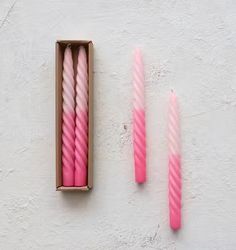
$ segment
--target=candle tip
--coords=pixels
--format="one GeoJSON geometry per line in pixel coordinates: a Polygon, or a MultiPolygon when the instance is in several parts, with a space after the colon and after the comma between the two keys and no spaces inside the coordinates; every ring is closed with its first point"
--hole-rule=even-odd
{"type": "Polygon", "coordinates": [[[81,51],[83,53],[87,52],[86,51],[84,47],[85,46],[81,46],[79,47],[79,51],[81,51]]]}
{"type": "Polygon", "coordinates": [[[85,46],[80,46],[79,48],[78,59],[80,62],[81,58],[84,58],[86,61],[86,51],[84,47],[85,46]]]}
{"type": "Polygon", "coordinates": [[[141,55],[141,49],[138,47],[137,46],[134,50],[134,54],[139,55],[141,55]]]}
{"type": "Polygon", "coordinates": [[[134,60],[140,62],[142,65],[143,61],[142,63],[143,60],[142,57],[143,59],[142,53],[140,48],[136,47],[134,50],[133,54],[134,56],[134,60]]]}
{"type": "Polygon", "coordinates": [[[177,97],[174,91],[172,90],[174,89],[171,89],[170,96],[170,101],[173,102],[177,102],[177,97]]]}

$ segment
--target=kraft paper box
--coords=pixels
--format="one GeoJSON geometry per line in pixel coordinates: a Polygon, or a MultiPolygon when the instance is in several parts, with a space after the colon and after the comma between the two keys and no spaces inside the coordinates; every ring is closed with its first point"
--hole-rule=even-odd
{"type": "Polygon", "coordinates": [[[56,98],[56,153],[56,191],[75,191],[79,190],[83,191],[87,191],[91,189],[93,185],[93,45],[92,41],[80,40],[58,40],[56,43],[56,98]],[[62,80],[63,64],[64,50],[69,43],[71,46],[73,56],[74,64],[75,76],[76,74],[76,70],[78,51],[79,46],[84,46],[86,50],[88,61],[88,73],[89,95],[89,99],[88,124],[88,175],[87,186],[81,187],[66,187],[62,185],[62,150],[61,152],[62,144],[61,146],[62,141],[61,137],[62,131],[62,80]]]}

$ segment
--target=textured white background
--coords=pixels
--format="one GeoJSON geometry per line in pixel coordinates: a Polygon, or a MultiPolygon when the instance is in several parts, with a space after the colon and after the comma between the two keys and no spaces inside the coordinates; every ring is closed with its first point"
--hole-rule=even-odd
{"type": "Polygon", "coordinates": [[[139,1],[71,1],[57,0],[53,1],[1,0],[0,5],[0,192],[0,250],[15,249],[82,249],[109,249],[182,249],[207,249],[232,250],[236,249],[236,55],[236,0],[217,1],[155,0],[139,1]],[[95,87],[94,142],[94,190],[89,193],[65,193],[55,192],[55,171],[54,100],[54,53],[55,39],[90,39],[94,41],[95,51],[94,83],[95,87]],[[177,234],[173,234],[168,227],[166,117],[168,94],[171,88],[175,89],[180,101],[182,120],[183,180],[183,229],[177,234]],[[131,102],[132,96],[131,73],[132,51],[137,44],[143,49],[146,69],[147,129],[148,159],[148,182],[141,188],[133,182],[133,166],[131,136],[131,102]]]}

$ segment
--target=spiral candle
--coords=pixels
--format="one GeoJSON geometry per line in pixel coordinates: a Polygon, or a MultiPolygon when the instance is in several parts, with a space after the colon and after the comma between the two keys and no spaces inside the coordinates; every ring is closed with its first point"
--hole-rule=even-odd
{"type": "Polygon", "coordinates": [[[86,52],[84,47],[80,47],[78,57],[77,73],[76,80],[76,113],[75,146],[75,186],[85,186],[87,183],[87,174],[88,152],[88,82],[87,61],[86,52]]]}
{"type": "Polygon", "coordinates": [[[181,226],[181,168],[180,145],[180,123],[178,106],[177,99],[176,95],[172,91],[170,96],[169,113],[169,152],[169,207],[170,225],[173,230],[178,230],[181,226]]]}
{"type": "Polygon", "coordinates": [[[138,183],[142,183],[146,181],[146,142],[145,119],[144,95],[144,67],[141,52],[139,49],[136,49],[134,53],[133,81],[134,91],[133,115],[133,141],[134,153],[135,175],[135,181],[138,183]]]}
{"type": "Polygon", "coordinates": [[[75,98],[74,81],[74,73],[73,66],[72,53],[71,48],[67,47],[64,53],[63,69],[62,96],[63,100],[62,124],[62,168],[63,186],[74,186],[74,153],[75,141],[74,143],[75,137],[75,113],[74,109],[75,105],[74,96],[75,98]]]}

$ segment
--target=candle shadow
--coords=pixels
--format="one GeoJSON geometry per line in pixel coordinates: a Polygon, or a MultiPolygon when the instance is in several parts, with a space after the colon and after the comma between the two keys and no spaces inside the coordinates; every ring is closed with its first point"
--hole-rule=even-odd
{"type": "Polygon", "coordinates": [[[88,207],[92,196],[92,190],[88,191],[72,191],[60,192],[60,194],[59,194],[61,198],[62,202],[72,207],[75,207],[83,209],[84,208],[88,207]]]}
{"type": "Polygon", "coordinates": [[[176,230],[171,229],[173,236],[174,234],[177,238],[180,234],[181,228],[176,230]]]}
{"type": "Polygon", "coordinates": [[[135,183],[136,187],[136,192],[142,192],[140,193],[146,192],[147,186],[146,188],[147,184],[148,183],[135,183]]]}
{"type": "Polygon", "coordinates": [[[135,185],[139,188],[137,189],[143,190],[145,187],[146,186],[145,183],[137,183],[137,185],[135,185]]]}

